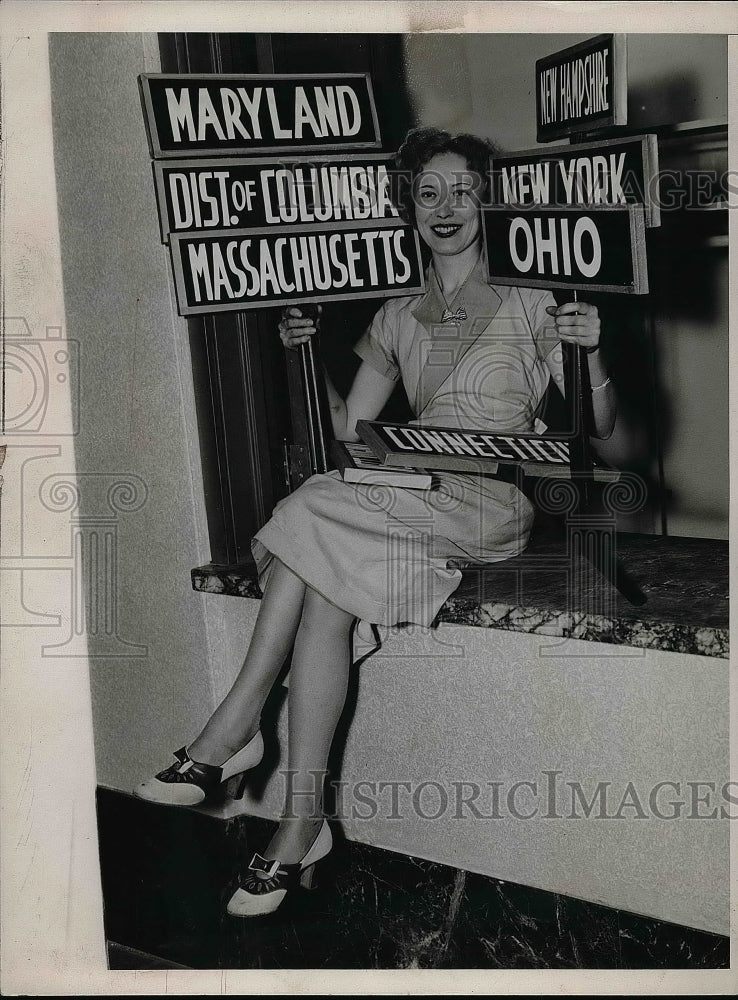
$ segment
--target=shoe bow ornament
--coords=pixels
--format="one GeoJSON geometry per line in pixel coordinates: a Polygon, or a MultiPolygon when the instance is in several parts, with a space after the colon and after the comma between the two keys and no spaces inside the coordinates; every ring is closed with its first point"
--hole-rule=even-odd
{"type": "Polygon", "coordinates": [[[184,747],[173,753],[177,762],[156,775],[157,780],[166,783],[189,783],[196,784],[204,790],[214,789],[222,782],[223,767],[205,764],[193,761],[184,747]]]}
{"type": "Polygon", "coordinates": [[[300,863],[282,865],[278,860],[270,861],[255,853],[247,869],[249,873],[262,873],[267,877],[261,877],[256,874],[246,874],[241,883],[241,888],[252,894],[259,895],[295,887],[299,881],[301,870],[300,863]]]}
{"type": "Polygon", "coordinates": [[[271,878],[276,874],[280,866],[280,862],[277,860],[269,862],[256,852],[248,866],[248,871],[263,872],[271,878]]]}
{"type": "Polygon", "coordinates": [[[467,311],[462,307],[453,312],[447,308],[445,309],[441,318],[441,323],[452,322],[460,322],[467,319],[467,311]]]}

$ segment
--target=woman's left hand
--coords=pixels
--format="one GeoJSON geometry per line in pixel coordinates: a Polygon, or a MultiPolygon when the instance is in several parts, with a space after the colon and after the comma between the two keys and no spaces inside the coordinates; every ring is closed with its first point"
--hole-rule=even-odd
{"type": "Polygon", "coordinates": [[[600,320],[597,307],[587,302],[566,302],[558,307],[554,306],[545,307],[548,314],[555,318],[556,331],[560,340],[581,346],[592,352],[598,348],[600,336],[600,320]]]}

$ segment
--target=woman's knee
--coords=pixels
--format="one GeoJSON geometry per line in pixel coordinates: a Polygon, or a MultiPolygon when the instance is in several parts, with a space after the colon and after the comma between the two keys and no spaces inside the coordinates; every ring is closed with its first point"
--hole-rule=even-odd
{"type": "Polygon", "coordinates": [[[306,587],[303,608],[302,622],[332,632],[348,632],[355,619],[354,615],[333,603],[308,585],[306,587]]]}

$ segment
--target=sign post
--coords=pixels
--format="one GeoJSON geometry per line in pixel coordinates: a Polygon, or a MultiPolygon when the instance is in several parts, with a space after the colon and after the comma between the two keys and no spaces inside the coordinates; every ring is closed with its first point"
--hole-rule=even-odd
{"type": "MultiPolygon", "coordinates": [[[[363,73],[284,75],[272,74],[142,74],[139,83],[153,165],[162,241],[169,245],[180,316],[296,305],[315,314],[317,302],[411,294],[424,289],[420,247],[415,229],[402,221],[389,196],[388,155],[378,153],[381,143],[370,77],[363,73]]],[[[311,472],[327,471],[326,433],[328,425],[325,391],[311,341],[299,347],[308,446],[311,472]]],[[[301,461],[298,480],[305,478],[301,461]]]]}
{"type": "MultiPolygon", "coordinates": [[[[576,302],[578,291],[604,291],[625,294],[645,294],[648,289],[643,206],[635,204],[613,206],[551,207],[547,204],[531,204],[524,206],[494,206],[484,211],[483,233],[487,250],[488,275],[491,283],[565,289],[573,291],[576,302]]],[[[570,448],[572,472],[579,491],[581,511],[590,510],[592,473],[589,438],[592,428],[590,385],[584,349],[564,342],[563,353],[567,409],[572,437],[570,448]]]]}
{"type": "MultiPolygon", "coordinates": [[[[535,67],[536,122],[538,142],[568,137],[571,145],[545,150],[526,150],[491,159],[493,206],[484,210],[483,231],[487,250],[488,276],[490,283],[570,289],[576,303],[578,291],[642,295],[648,292],[645,228],[661,224],[656,196],[657,148],[655,136],[637,136],[585,142],[588,133],[627,123],[627,58],[624,35],[601,35],[538,60],[535,67]]],[[[572,477],[577,485],[578,500],[575,519],[591,511],[593,468],[589,439],[594,423],[586,353],[580,346],[563,343],[565,385],[571,434],[569,445],[572,477]]],[[[612,560],[601,561],[597,545],[589,558],[633,604],[646,600],[637,589],[623,587],[623,573],[612,560]]]]}

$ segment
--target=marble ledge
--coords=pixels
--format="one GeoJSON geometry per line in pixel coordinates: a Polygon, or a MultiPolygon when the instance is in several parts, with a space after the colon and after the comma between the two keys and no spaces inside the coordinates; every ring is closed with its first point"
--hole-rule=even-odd
{"type": "MultiPolygon", "coordinates": [[[[543,533],[534,538],[523,555],[503,562],[466,567],[461,585],[441,609],[434,624],[457,624],[721,658],[729,657],[728,600],[728,546],[726,541],[629,534],[617,535],[617,555],[620,566],[645,599],[641,606],[630,603],[589,563],[570,557],[563,536],[543,533]]],[[[208,565],[192,569],[192,585],[196,591],[257,599],[261,596],[253,563],[231,566],[208,565]]]]}
{"type": "Polygon", "coordinates": [[[233,567],[224,567],[209,564],[192,570],[192,584],[194,591],[246,598],[261,599],[262,594],[258,584],[255,566],[249,564],[237,565],[233,567]]]}
{"type": "MultiPolygon", "coordinates": [[[[721,658],[729,657],[729,629],[710,626],[694,626],[670,622],[655,623],[641,620],[620,620],[598,615],[515,606],[502,603],[483,604],[452,596],[440,611],[435,623],[458,624],[628,646],[637,648],[656,649],[721,658]]],[[[261,594],[255,577],[249,577],[248,566],[237,570],[205,566],[192,571],[193,588],[200,592],[259,599],[261,594]]]]}
{"type": "Polygon", "coordinates": [[[620,620],[592,614],[511,606],[506,604],[478,604],[451,596],[437,617],[437,623],[454,623],[555,637],[576,639],[648,649],[656,649],[722,658],[729,658],[729,634],[726,628],[691,626],[680,623],[666,622],[656,623],[640,620],[620,620]]]}

